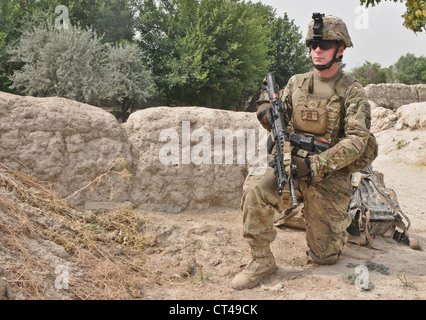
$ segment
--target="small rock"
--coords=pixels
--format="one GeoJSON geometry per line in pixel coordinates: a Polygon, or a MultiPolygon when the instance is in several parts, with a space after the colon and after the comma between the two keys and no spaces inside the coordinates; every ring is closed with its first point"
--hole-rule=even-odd
{"type": "Polygon", "coordinates": [[[410,247],[415,250],[421,250],[421,247],[419,241],[416,239],[414,239],[410,238],[410,247]]]}
{"type": "Polygon", "coordinates": [[[222,263],[222,260],[218,259],[220,260],[217,260],[213,261],[213,266],[215,266],[215,267],[222,263]]]}
{"type": "Polygon", "coordinates": [[[394,127],[396,130],[402,130],[403,128],[403,124],[399,122],[397,122],[394,127]]]}
{"type": "Polygon", "coordinates": [[[389,120],[393,121],[397,121],[398,119],[397,115],[393,114],[391,114],[388,116],[389,120]]]}
{"type": "Polygon", "coordinates": [[[83,220],[86,222],[90,223],[94,221],[96,219],[96,215],[90,210],[86,210],[83,214],[83,220]]]}

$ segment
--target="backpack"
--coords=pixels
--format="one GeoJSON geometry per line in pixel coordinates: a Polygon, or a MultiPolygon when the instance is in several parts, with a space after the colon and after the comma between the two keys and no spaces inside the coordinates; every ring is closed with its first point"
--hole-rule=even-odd
{"type": "Polygon", "coordinates": [[[367,245],[372,248],[376,249],[373,244],[375,236],[380,235],[384,236],[389,235],[395,240],[412,246],[416,250],[419,243],[409,237],[407,233],[411,223],[399,206],[395,192],[384,185],[382,174],[373,171],[371,166],[365,170],[361,170],[351,175],[353,189],[350,203],[348,209],[348,213],[352,220],[351,225],[347,228],[348,236],[348,241],[360,245],[367,245]]]}

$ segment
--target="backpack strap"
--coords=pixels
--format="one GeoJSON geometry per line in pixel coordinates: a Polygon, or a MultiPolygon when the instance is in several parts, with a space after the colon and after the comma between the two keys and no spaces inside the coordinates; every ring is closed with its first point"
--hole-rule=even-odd
{"type": "MultiPolygon", "coordinates": [[[[371,211],[362,204],[362,199],[360,196],[359,203],[359,213],[358,226],[360,234],[359,237],[359,244],[362,245],[367,245],[371,248],[375,250],[380,250],[373,245],[374,239],[370,234],[369,230],[370,230],[371,211]]],[[[368,180],[373,182],[374,186],[374,182],[370,179],[368,178],[372,175],[370,174],[366,175],[363,175],[362,179],[368,180]]]]}
{"type": "Polygon", "coordinates": [[[371,215],[371,213],[369,209],[368,208],[365,212],[365,220],[366,218],[365,224],[365,228],[361,233],[365,236],[366,240],[366,244],[371,248],[375,250],[381,250],[373,246],[373,243],[374,239],[370,234],[369,230],[371,215]]]}

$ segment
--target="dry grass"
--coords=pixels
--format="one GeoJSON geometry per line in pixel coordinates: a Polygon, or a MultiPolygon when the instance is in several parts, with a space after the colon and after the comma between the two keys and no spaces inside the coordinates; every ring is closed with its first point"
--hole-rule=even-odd
{"type": "Polygon", "coordinates": [[[120,207],[116,210],[99,215],[96,220],[100,226],[105,227],[107,231],[117,232],[113,239],[118,244],[122,245],[125,253],[129,255],[134,255],[144,250],[148,246],[155,246],[157,243],[157,238],[151,234],[147,232],[147,224],[151,223],[133,210],[120,207]]]}
{"type": "Polygon", "coordinates": [[[18,292],[21,296],[28,297],[35,299],[42,299],[44,288],[43,283],[34,272],[47,272],[52,269],[40,259],[36,259],[32,253],[26,240],[29,237],[34,236],[35,232],[33,226],[27,221],[26,217],[18,214],[11,204],[10,200],[0,197],[0,241],[3,247],[7,250],[14,253],[16,259],[5,272],[5,276],[9,283],[16,288],[18,292]],[[7,213],[11,214],[9,217],[7,213]],[[18,218],[15,220],[11,219],[18,218]]]}
{"type": "Polygon", "coordinates": [[[70,255],[69,262],[77,266],[79,272],[69,272],[69,291],[73,299],[91,299],[104,300],[140,298],[148,273],[144,268],[144,249],[148,246],[155,246],[157,240],[149,231],[150,222],[145,220],[141,214],[133,210],[121,208],[114,211],[98,214],[95,220],[86,224],[82,213],[71,207],[45,183],[13,170],[0,163],[0,254],[2,250],[14,259],[6,266],[0,267],[0,274],[7,282],[15,294],[26,299],[56,299],[52,281],[46,281],[46,276],[54,277],[54,271],[49,261],[35,254],[28,239],[45,239],[50,240],[63,247],[70,255]]]}
{"type": "Polygon", "coordinates": [[[110,200],[115,200],[114,189],[114,183],[110,176],[117,175],[124,179],[128,183],[130,183],[131,173],[127,169],[127,164],[124,158],[117,158],[112,164],[108,170],[94,179],[84,186],[76,191],[72,194],[63,200],[67,200],[73,197],[82,191],[90,187],[91,190],[94,191],[102,181],[106,181],[109,185],[110,189],[110,200]]]}

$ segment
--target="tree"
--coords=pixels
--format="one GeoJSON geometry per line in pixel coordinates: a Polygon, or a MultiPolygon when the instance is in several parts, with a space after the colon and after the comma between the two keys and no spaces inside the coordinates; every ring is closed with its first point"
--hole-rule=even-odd
{"type": "MultiPolygon", "coordinates": [[[[415,32],[419,32],[426,31],[426,4],[425,0],[406,0],[406,6],[407,10],[404,14],[404,21],[403,25],[407,28],[415,32]]],[[[360,0],[361,5],[365,5],[367,8],[369,5],[374,6],[382,1],[380,0],[360,0]]],[[[397,2],[402,2],[405,0],[391,0],[397,2]]]]}
{"type": "Polygon", "coordinates": [[[358,81],[362,86],[366,86],[367,84],[376,83],[385,83],[392,82],[391,74],[391,70],[389,68],[385,69],[381,68],[380,64],[376,63],[373,63],[366,61],[362,66],[352,69],[351,75],[358,80],[358,81]]]}
{"type": "Polygon", "coordinates": [[[44,0],[40,1],[18,0],[1,0],[0,5],[0,90],[5,91],[10,91],[10,82],[9,78],[13,73],[13,71],[20,68],[20,64],[10,63],[8,54],[7,47],[20,38],[24,31],[40,23],[40,20],[34,21],[35,17],[42,18],[44,23],[54,23],[56,19],[60,18],[62,13],[55,13],[55,9],[60,5],[64,5],[67,9],[68,18],[71,25],[77,26],[88,29],[93,29],[97,33],[104,36],[100,39],[105,43],[117,43],[123,40],[131,41],[135,34],[133,22],[134,11],[130,0],[106,0],[102,1],[84,0],[44,0]]]}
{"type": "Polygon", "coordinates": [[[151,75],[142,62],[142,52],[136,44],[126,44],[113,46],[103,43],[98,35],[91,29],[87,30],[72,26],[68,29],[57,30],[52,24],[43,24],[23,34],[17,43],[10,51],[13,61],[24,64],[22,68],[14,72],[12,77],[13,83],[12,87],[20,93],[37,96],[58,96],[95,105],[100,105],[101,100],[109,100],[121,104],[121,111],[122,119],[125,120],[125,115],[128,110],[134,111],[136,104],[145,100],[152,85],[151,75]]]}
{"type": "Polygon", "coordinates": [[[189,97],[198,96],[206,107],[221,106],[228,108],[234,103],[248,98],[258,85],[259,80],[265,75],[269,67],[270,61],[267,57],[267,48],[263,40],[263,33],[267,32],[266,25],[259,21],[259,11],[252,5],[230,0],[202,0],[194,13],[190,12],[184,20],[188,21],[190,17],[195,18],[195,23],[189,24],[184,36],[178,40],[178,58],[172,60],[172,76],[177,80],[174,85],[183,90],[188,83],[193,89],[188,92],[189,97]]]}
{"type": "Polygon", "coordinates": [[[72,24],[87,28],[91,28],[99,34],[103,36],[103,41],[110,43],[118,43],[122,40],[126,40],[131,41],[135,35],[133,21],[133,15],[135,14],[129,0],[104,0],[100,1],[86,0],[57,0],[58,4],[65,5],[69,11],[69,17],[72,24]]]}
{"type": "Polygon", "coordinates": [[[50,23],[36,27],[30,31],[25,31],[15,46],[10,51],[12,62],[18,62],[24,64],[21,70],[16,70],[11,78],[13,82],[12,87],[22,94],[38,96],[57,96],[97,105],[101,95],[103,75],[104,70],[102,64],[107,55],[108,46],[101,43],[100,37],[92,30],[84,30],[72,26],[67,30],[58,30],[50,23]]]}
{"type": "Polygon", "coordinates": [[[400,83],[409,84],[426,84],[426,57],[423,56],[417,57],[413,54],[408,53],[404,56],[401,56],[398,61],[394,64],[393,69],[393,76],[396,81],[400,83]]]}
{"type": "Polygon", "coordinates": [[[243,2],[239,0],[144,0],[137,3],[139,14],[137,28],[140,33],[139,43],[152,65],[154,77],[158,90],[155,95],[164,99],[164,103],[172,104],[198,104],[226,108],[238,108],[245,101],[259,91],[263,79],[270,70],[277,74],[278,83],[284,86],[292,73],[307,71],[308,56],[305,47],[298,42],[302,37],[296,26],[286,17],[277,19],[273,9],[260,3],[243,2]]]}
{"type": "Polygon", "coordinates": [[[143,65],[142,61],[143,53],[139,47],[135,44],[126,43],[117,45],[112,47],[108,55],[108,63],[106,67],[106,77],[104,83],[104,98],[111,100],[121,105],[121,111],[115,116],[125,122],[128,114],[134,112],[136,105],[146,101],[150,94],[150,90],[153,86],[153,82],[151,72],[143,65]]]}
{"type": "Polygon", "coordinates": [[[259,79],[265,76],[270,64],[267,54],[268,49],[265,40],[265,35],[268,31],[266,23],[258,9],[262,7],[257,4],[245,3],[235,0],[163,0],[159,1],[143,1],[139,7],[141,13],[139,26],[141,33],[140,45],[149,55],[153,64],[154,73],[159,92],[170,104],[200,104],[205,106],[229,108],[236,103],[248,98],[255,88],[259,86],[259,79]]]}
{"type": "Polygon", "coordinates": [[[273,63],[271,68],[276,74],[276,81],[280,88],[283,88],[287,83],[291,76],[298,73],[304,73],[310,70],[311,66],[311,61],[308,55],[308,51],[303,41],[303,36],[296,25],[294,24],[294,20],[289,20],[288,15],[284,12],[284,16],[273,20],[270,32],[271,36],[270,37],[271,41],[269,53],[273,58],[273,63]]]}
{"type": "Polygon", "coordinates": [[[12,91],[8,88],[11,84],[8,77],[12,72],[12,66],[8,63],[7,46],[14,38],[13,36],[16,32],[15,23],[19,14],[19,9],[18,4],[11,1],[2,1],[0,4],[0,91],[12,91]]]}
{"type": "MultiPolygon", "coordinates": [[[[7,86],[4,85],[6,84],[10,85],[7,80],[7,74],[5,69],[4,71],[4,66],[5,64],[1,62],[5,56],[6,54],[6,40],[7,34],[3,32],[0,32],[0,87],[0,91],[5,91],[7,86]]],[[[0,9],[0,16],[1,14],[1,7],[0,9]]]]}
{"type": "Polygon", "coordinates": [[[139,45],[145,53],[144,58],[145,63],[150,65],[152,72],[155,85],[153,89],[153,95],[156,102],[162,104],[169,104],[172,99],[169,89],[169,79],[165,76],[171,72],[169,61],[170,56],[173,56],[178,35],[183,32],[177,28],[177,24],[174,21],[177,9],[174,0],[167,1],[163,0],[158,1],[154,0],[136,0],[133,4],[138,13],[135,19],[135,24],[138,35],[137,40],[139,45]]]}

